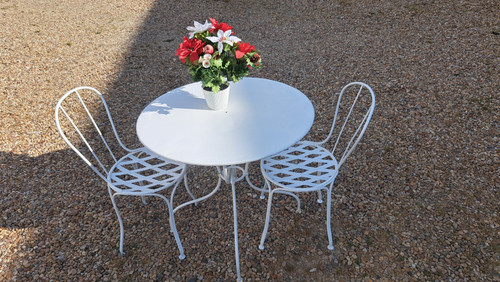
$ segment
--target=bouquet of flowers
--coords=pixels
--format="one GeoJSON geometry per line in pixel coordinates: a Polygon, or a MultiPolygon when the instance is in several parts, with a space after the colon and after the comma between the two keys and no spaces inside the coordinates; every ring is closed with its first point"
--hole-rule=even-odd
{"type": "Polygon", "coordinates": [[[204,24],[194,21],[194,26],[186,28],[189,32],[189,38],[185,37],[176,52],[182,62],[187,66],[194,81],[201,81],[204,89],[217,92],[228,87],[228,81],[236,82],[248,75],[250,70],[262,67],[261,58],[254,46],[247,43],[243,43],[239,38],[235,36],[231,26],[224,23],[218,23],[215,19],[210,18],[211,24],[206,20],[204,24]]]}

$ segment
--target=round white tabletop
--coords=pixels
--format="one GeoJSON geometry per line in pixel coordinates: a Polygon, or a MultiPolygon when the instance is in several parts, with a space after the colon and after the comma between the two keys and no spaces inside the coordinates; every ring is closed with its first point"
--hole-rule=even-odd
{"type": "Polygon", "coordinates": [[[312,126],[314,119],[314,109],[309,99],[300,91],[283,83],[259,78],[245,78],[231,85],[229,100],[227,109],[223,111],[216,111],[209,109],[203,97],[200,82],[188,84],[173,90],[161,96],[148,105],[139,116],[136,126],[138,137],[142,144],[151,151],[163,157],[188,164],[212,166],[232,165],[255,161],[269,156],[287,148],[302,139],[312,126]]]}

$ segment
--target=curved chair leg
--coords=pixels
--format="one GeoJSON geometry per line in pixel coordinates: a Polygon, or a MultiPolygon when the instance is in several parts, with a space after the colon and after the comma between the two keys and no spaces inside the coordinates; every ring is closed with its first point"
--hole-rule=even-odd
{"type": "Polygon", "coordinates": [[[166,197],[160,194],[153,194],[153,196],[156,196],[161,198],[166,202],[169,214],[169,221],[170,229],[173,234],[180,252],[179,259],[181,259],[181,260],[185,258],[185,256],[182,244],[176,228],[175,221],[173,213],[173,208],[171,204],[166,197]]]}
{"type": "Polygon", "coordinates": [[[332,183],[327,191],[327,197],[328,195],[327,202],[327,221],[326,219],[328,238],[329,242],[328,249],[330,250],[334,250],[333,242],[332,240],[331,221],[331,199],[332,189],[333,183],[332,183]]]}
{"type": "Polygon", "coordinates": [[[268,230],[269,226],[271,209],[272,203],[272,199],[274,192],[275,191],[271,191],[268,196],[268,202],[267,207],[265,224],[263,232],[261,238],[259,249],[262,250],[264,249],[264,244],[268,230]]]}
{"type": "Polygon", "coordinates": [[[260,199],[265,199],[265,195],[266,191],[268,194],[269,190],[268,189],[266,190],[266,185],[265,183],[263,187],[258,187],[251,182],[250,179],[250,175],[248,172],[250,163],[245,163],[245,165],[243,173],[247,182],[250,186],[252,188],[257,191],[259,191],[261,192],[260,197],[260,199]]]}
{"type": "Polygon", "coordinates": [[[322,194],[321,190],[318,190],[318,198],[317,203],[321,203],[319,204],[323,203],[322,194]]]}
{"type": "MultiPolygon", "coordinates": [[[[267,189],[267,193],[270,193],[271,189],[270,190],[270,185],[269,187],[266,181],[264,184],[263,190],[262,188],[261,193],[259,197],[261,199],[265,199],[266,187],[267,189]]],[[[249,182],[248,178],[247,181],[249,182]]]]}
{"type": "MultiPolygon", "coordinates": [[[[269,184],[268,185],[267,181],[264,182],[264,187],[262,191],[261,192],[260,199],[265,199],[265,190],[267,187],[267,192],[269,193],[271,192],[271,188],[269,184]]],[[[247,176],[248,178],[248,175],[247,176]]],[[[248,179],[247,180],[248,182],[248,179]]]]}
{"type": "MultiPolygon", "coordinates": [[[[184,185],[186,189],[186,190],[192,199],[192,200],[188,202],[193,202],[193,200],[196,207],[198,204],[197,198],[193,195],[189,188],[189,186],[187,180],[187,175],[185,170],[183,178],[184,180],[184,185]]],[[[175,213],[175,211],[173,208],[173,202],[175,193],[180,183],[180,181],[177,181],[171,193],[170,197],[170,201],[169,203],[172,208],[172,213],[175,213]]],[[[171,234],[173,232],[172,227],[170,230],[171,234]]],[[[171,223],[170,226],[172,226],[171,223]]]]}
{"type": "MultiPolygon", "coordinates": [[[[174,188],[173,188],[171,193],[170,196],[170,201],[168,203],[171,205],[169,206],[173,206],[173,202],[175,193],[180,183],[180,181],[177,181],[175,184],[174,188]]],[[[172,228],[171,218],[169,216],[169,220],[170,232],[172,233],[175,231],[172,228]]],[[[161,197],[164,195],[158,194],[153,194],[156,195],[159,197],[161,197]]]]}
{"type": "MultiPolygon", "coordinates": [[[[196,200],[196,198],[191,191],[189,187],[187,179],[187,175],[185,173],[184,178],[184,185],[186,189],[186,190],[190,196],[193,200],[196,200]]],[[[195,202],[195,206],[199,205],[198,204],[198,202],[195,202]]]]}
{"type": "MultiPolygon", "coordinates": [[[[322,202],[323,204],[322,193],[320,188],[318,191],[318,198],[317,203],[321,204],[322,202]]],[[[316,174],[318,176],[320,176],[319,170],[316,174]]],[[[318,182],[320,181],[316,182],[316,183],[320,183],[318,182]]]]}
{"type": "MultiPolygon", "coordinates": [[[[271,188],[270,184],[266,181],[264,187],[265,190],[267,188],[268,191],[266,192],[270,193],[271,192],[271,188]]],[[[265,193],[263,190],[261,193],[260,199],[265,199],[265,193]]]]}
{"type": "Polygon", "coordinates": [[[122,219],[115,201],[114,197],[118,195],[118,194],[111,195],[111,191],[109,191],[113,206],[117,215],[120,227],[120,242],[119,249],[120,253],[122,256],[125,255],[124,250],[123,252],[124,234],[124,228],[123,224],[122,219]]]}

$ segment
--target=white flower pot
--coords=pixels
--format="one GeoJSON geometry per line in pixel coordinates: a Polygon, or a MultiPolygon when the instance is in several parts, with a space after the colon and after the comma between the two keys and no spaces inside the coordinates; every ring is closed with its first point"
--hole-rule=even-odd
{"type": "Polygon", "coordinates": [[[211,91],[206,90],[202,88],[203,93],[207,104],[209,108],[214,110],[221,111],[226,109],[228,104],[229,94],[230,90],[230,86],[229,86],[223,90],[218,91],[220,92],[215,93],[211,91]]]}

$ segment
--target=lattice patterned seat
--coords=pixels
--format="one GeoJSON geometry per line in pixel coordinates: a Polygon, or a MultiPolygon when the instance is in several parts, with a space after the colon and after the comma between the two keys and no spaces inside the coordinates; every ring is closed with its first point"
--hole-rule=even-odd
{"type": "Polygon", "coordinates": [[[371,88],[366,84],[359,82],[353,82],[345,86],[339,94],[332,125],[329,133],[325,140],[320,142],[302,141],[279,153],[261,160],[260,164],[262,173],[265,180],[265,188],[259,191],[269,191],[265,224],[260,243],[258,248],[263,249],[269,226],[273,195],[277,193],[293,196],[297,201],[298,207],[296,211],[300,212],[300,200],[295,193],[317,191],[319,196],[318,203],[322,203],[321,190],[327,190],[327,212],[326,221],[329,244],[328,249],[333,250],[333,245],[331,227],[331,197],[333,184],[340,168],[362,137],[371,119],[375,105],[375,97],[371,88]],[[335,131],[337,135],[335,144],[331,152],[323,147],[333,135],[335,131]],[[352,136],[345,146],[339,145],[344,132],[352,129],[352,136]],[[335,125],[342,115],[343,123],[337,133],[335,125]],[[353,98],[347,103],[348,107],[340,107],[343,99],[347,98],[353,98]],[[363,105],[355,108],[356,105],[363,104],[359,101],[367,102],[363,105]],[[340,158],[335,157],[335,152],[339,152],[340,158]],[[360,122],[352,122],[359,117],[360,122]]]}
{"type": "Polygon", "coordinates": [[[274,184],[280,186],[285,186],[291,190],[302,191],[321,185],[329,184],[335,177],[337,170],[337,162],[331,152],[313,142],[306,142],[300,142],[281,152],[267,158],[262,161],[261,168],[265,174],[267,179],[274,184]]]}
{"type": "Polygon", "coordinates": [[[163,159],[153,154],[143,147],[130,153],[120,159],[110,170],[108,176],[108,180],[113,190],[122,194],[133,195],[145,195],[158,192],[164,189],[165,186],[170,186],[176,183],[184,174],[185,165],[169,160],[163,159]]]}
{"type": "Polygon", "coordinates": [[[185,188],[192,199],[196,199],[188,188],[186,174],[186,165],[165,159],[155,155],[144,148],[131,150],[124,145],[118,135],[106,103],[101,93],[90,87],[78,87],[67,92],[57,103],[55,111],[56,124],[59,132],[64,140],[85,162],[93,171],[107,183],[108,191],[120,225],[120,252],[123,256],[124,230],[122,219],[115,201],[116,197],[121,195],[134,196],[140,196],[145,204],[145,196],[152,196],[161,198],[166,202],[169,212],[169,224],[180,252],[179,258],[183,259],[185,257],[182,245],[176,229],[174,217],[173,196],[180,182],[184,179],[185,188]],[[102,120],[98,123],[90,112],[97,108],[105,109],[105,114],[99,114],[102,120]],[[121,158],[117,160],[115,149],[120,149],[125,152],[121,158]],[[93,131],[95,139],[87,138],[83,135],[93,131]],[[170,190],[170,199],[159,192],[170,190]],[[72,131],[62,129],[63,122],[72,131]],[[105,137],[111,138],[114,143],[108,142],[105,137]],[[89,107],[86,103],[91,103],[93,107],[89,107]],[[81,127],[76,125],[82,123],[81,127]]]}

